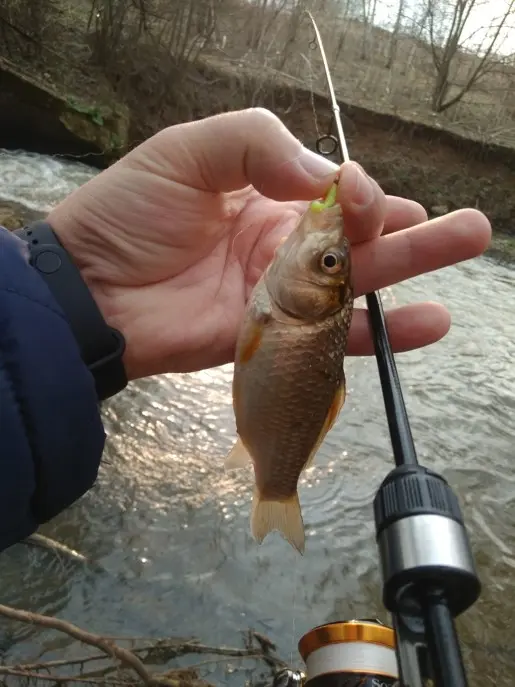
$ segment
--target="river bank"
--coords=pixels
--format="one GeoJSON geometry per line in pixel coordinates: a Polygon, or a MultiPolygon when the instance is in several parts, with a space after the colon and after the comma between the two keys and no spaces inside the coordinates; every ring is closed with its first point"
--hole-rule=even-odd
{"type": "Polygon", "coordinates": [[[12,201],[5,201],[0,198],[0,225],[12,231],[22,227],[27,223],[43,217],[43,213],[31,209],[19,203],[12,201]]]}
{"type": "MultiPolygon", "coordinates": [[[[24,96],[25,80],[18,81],[15,91],[4,90],[0,95],[0,107],[6,98],[11,105],[2,111],[16,111],[16,118],[3,117],[0,145],[8,149],[23,148],[37,152],[81,160],[89,165],[102,168],[158,130],[166,126],[232,109],[246,107],[254,101],[274,111],[307,146],[313,148],[318,134],[328,132],[331,126],[331,110],[327,99],[293,83],[255,82],[257,77],[221,71],[219,65],[215,70],[204,68],[196,71],[197,87],[179,102],[175,96],[175,87],[164,105],[159,109],[144,90],[145,70],[122,95],[102,87],[97,104],[92,88],[81,93],[80,80],[73,94],[52,82],[61,104],[72,103],[73,116],[59,117],[55,123],[45,104],[48,98],[47,87],[41,85],[43,115],[39,118],[34,78],[30,82],[30,99],[24,96]],[[125,117],[116,119],[116,128],[113,134],[113,120],[99,115],[106,110],[115,112],[123,111],[125,117]],[[109,141],[109,147],[102,152],[102,141],[109,141]]],[[[387,193],[411,198],[421,203],[432,216],[464,207],[474,207],[485,212],[492,224],[494,234],[490,254],[511,261],[515,259],[515,187],[515,150],[500,146],[485,146],[452,133],[394,116],[376,112],[342,102],[341,106],[348,143],[352,154],[382,186],[387,193]]],[[[20,223],[9,206],[6,224],[20,223]]]]}

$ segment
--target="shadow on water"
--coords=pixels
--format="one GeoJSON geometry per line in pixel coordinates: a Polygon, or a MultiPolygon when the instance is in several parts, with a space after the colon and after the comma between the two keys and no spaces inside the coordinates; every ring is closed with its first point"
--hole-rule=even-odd
{"type": "MultiPolygon", "coordinates": [[[[240,644],[240,631],[251,626],[276,642],[282,657],[299,662],[295,649],[299,636],[314,625],[338,618],[360,615],[386,617],[381,606],[379,575],[371,504],[378,485],[392,465],[386,422],[374,358],[347,360],[348,399],[339,420],[321,450],[315,466],[303,476],[300,493],[307,530],[306,556],[299,558],[277,534],[258,547],[249,536],[249,515],[252,479],[249,471],[223,473],[223,458],[235,438],[230,390],[231,366],[193,374],[163,376],[137,382],[105,406],[104,416],[109,441],[96,487],[41,531],[68,545],[104,567],[102,574],[60,559],[47,552],[17,545],[0,557],[3,603],[62,616],[92,631],[110,635],[163,636],[197,636],[206,642],[240,644]]],[[[514,461],[515,351],[514,280],[510,269],[482,258],[385,290],[385,306],[430,298],[444,302],[452,310],[453,328],[445,340],[427,349],[397,356],[420,460],[444,474],[461,498],[484,588],[481,600],[459,622],[473,686],[511,686],[515,677],[515,644],[510,622],[515,613],[515,465],[514,461]]],[[[11,662],[45,653],[46,660],[61,656],[68,640],[30,627],[1,624],[0,649],[11,662]]],[[[223,679],[228,684],[242,684],[238,670],[223,679]]],[[[54,170],[61,184],[64,171],[54,170]]]]}

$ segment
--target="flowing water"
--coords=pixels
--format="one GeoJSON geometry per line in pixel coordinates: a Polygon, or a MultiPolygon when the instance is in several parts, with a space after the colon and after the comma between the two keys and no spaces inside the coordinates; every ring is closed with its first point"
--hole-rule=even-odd
{"type": "MultiPolygon", "coordinates": [[[[328,620],[360,615],[386,617],[382,609],[371,500],[381,480],[393,465],[375,360],[354,358],[347,361],[348,400],[338,422],[323,446],[315,465],[304,477],[299,491],[307,528],[306,555],[300,559],[277,534],[258,547],[249,536],[250,472],[224,474],[221,461],[234,440],[230,366],[193,374],[163,376],[135,383],[108,404],[104,413],[108,442],[101,474],[95,487],[70,509],[41,530],[102,565],[103,571],[75,565],[46,552],[19,544],[0,556],[3,603],[55,614],[101,634],[147,636],[196,635],[209,644],[240,644],[240,631],[252,627],[273,639],[287,660],[302,632],[328,620]]],[[[439,344],[397,357],[420,460],[443,474],[460,497],[484,588],[480,601],[458,621],[473,685],[511,686],[515,679],[515,502],[515,286],[513,269],[481,258],[406,282],[384,292],[385,306],[430,298],[444,302],[453,314],[452,332],[439,344]]],[[[44,211],[96,172],[86,167],[41,156],[4,152],[0,154],[0,196],[44,211]]],[[[61,655],[68,642],[56,635],[13,624],[5,629],[0,648],[9,662],[35,657],[45,649],[45,660],[61,655]]],[[[219,683],[241,685],[245,676],[234,661],[230,672],[218,675],[219,683]]],[[[293,662],[301,664],[294,650],[293,662]]]]}

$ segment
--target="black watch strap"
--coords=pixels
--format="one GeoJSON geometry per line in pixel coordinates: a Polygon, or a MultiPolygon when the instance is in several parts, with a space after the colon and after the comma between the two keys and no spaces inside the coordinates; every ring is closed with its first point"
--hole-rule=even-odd
{"type": "Polygon", "coordinates": [[[122,359],[125,349],[125,339],[121,333],[107,324],[72,258],[64,248],[50,225],[43,221],[37,221],[12,233],[29,243],[30,263],[42,277],[67,318],[73,333],[79,345],[83,359],[95,379],[97,394],[100,402],[114,395],[127,386],[127,378],[122,359]]]}

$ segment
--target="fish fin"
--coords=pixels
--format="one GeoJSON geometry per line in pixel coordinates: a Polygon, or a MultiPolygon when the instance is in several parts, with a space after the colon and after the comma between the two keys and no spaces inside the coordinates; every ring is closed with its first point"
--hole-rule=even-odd
{"type": "Polygon", "coordinates": [[[325,421],[324,425],[325,433],[329,432],[334,425],[342,409],[346,399],[346,383],[345,376],[343,373],[340,385],[335,394],[332,404],[325,421]]]}
{"type": "Polygon", "coordinates": [[[250,309],[248,315],[249,319],[244,325],[244,332],[242,340],[239,342],[237,355],[240,363],[244,364],[250,361],[258,349],[262,339],[265,326],[271,320],[271,310],[267,307],[263,307],[263,303],[255,303],[250,309]]]}
{"type": "Polygon", "coordinates": [[[242,468],[251,463],[251,456],[239,437],[236,442],[225,459],[224,466],[225,470],[228,470],[242,468]]]}
{"type": "Polygon", "coordinates": [[[345,402],[346,394],[346,387],[345,376],[336,392],[332,403],[325,420],[318,438],[313,448],[303,469],[304,470],[308,469],[312,464],[319,449],[327,434],[333,426],[345,402]]]}
{"type": "Polygon", "coordinates": [[[253,499],[251,519],[251,532],[258,543],[262,543],[267,534],[277,529],[289,543],[302,555],[305,547],[305,537],[304,526],[299,499],[297,492],[288,499],[283,501],[271,500],[266,500],[262,498],[257,488],[255,486],[253,499]]]}

